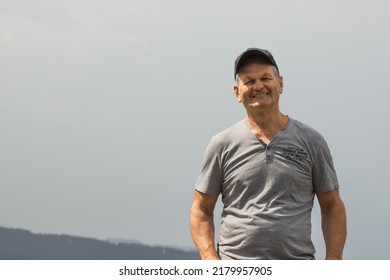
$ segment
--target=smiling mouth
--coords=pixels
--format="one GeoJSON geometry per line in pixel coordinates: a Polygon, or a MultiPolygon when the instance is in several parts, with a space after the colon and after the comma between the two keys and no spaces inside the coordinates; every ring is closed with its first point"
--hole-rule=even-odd
{"type": "Polygon", "coordinates": [[[258,94],[254,94],[253,93],[252,98],[256,99],[261,98],[265,96],[269,95],[269,93],[256,93],[258,94]]]}

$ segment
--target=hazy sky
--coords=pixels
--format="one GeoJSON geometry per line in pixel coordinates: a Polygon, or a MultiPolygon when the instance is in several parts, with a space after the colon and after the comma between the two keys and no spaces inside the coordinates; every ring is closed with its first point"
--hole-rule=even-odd
{"type": "MultiPolygon", "coordinates": [[[[390,2],[383,0],[360,1],[353,0],[293,1],[271,0],[210,1],[200,0],[131,1],[127,0],[0,0],[0,226],[26,229],[39,233],[60,233],[104,239],[110,237],[137,239],[143,243],[192,246],[188,223],[189,210],[192,200],[193,190],[205,148],[211,136],[244,118],[244,108],[235,101],[233,90],[233,61],[239,53],[249,47],[267,48],[274,54],[285,82],[281,105],[282,112],[312,126],[322,133],[330,146],[341,185],[340,191],[348,213],[348,239],[344,254],[346,259],[390,259],[389,182],[390,153],[389,110],[390,99],[388,86],[390,63],[390,2]]],[[[317,205],[313,214],[313,238],[318,250],[317,258],[323,258],[324,253],[319,213],[317,205]]]]}

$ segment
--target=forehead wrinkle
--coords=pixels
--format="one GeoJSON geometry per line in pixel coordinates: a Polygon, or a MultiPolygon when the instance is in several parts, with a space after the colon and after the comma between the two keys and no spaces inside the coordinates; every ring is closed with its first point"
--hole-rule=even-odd
{"type": "Polygon", "coordinates": [[[242,80],[254,79],[258,77],[272,76],[273,71],[268,69],[263,69],[265,70],[255,71],[243,71],[239,73],[238,72],[238,77],[242,80]]]}

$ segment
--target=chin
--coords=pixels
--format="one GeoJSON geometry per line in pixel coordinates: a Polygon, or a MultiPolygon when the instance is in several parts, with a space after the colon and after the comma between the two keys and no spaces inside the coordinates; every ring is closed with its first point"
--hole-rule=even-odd
{"type": "Polygon", "coordinates": [[[255,103],[251,103],[249,106],[249,107],[256,108],[266,107],[268,105],[266,104],[261,103],[257,102],[253,102],[255,103]]]}

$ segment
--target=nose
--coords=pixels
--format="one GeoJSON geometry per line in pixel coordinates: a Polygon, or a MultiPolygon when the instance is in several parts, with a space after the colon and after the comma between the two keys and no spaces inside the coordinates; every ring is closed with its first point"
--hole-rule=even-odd
{"type": "Polygon", "coordinates": [[[261,81],[257,80],[253,85],[253,90],[258,91],[262,90],[264,87],[263,83],[261,81]]]}

